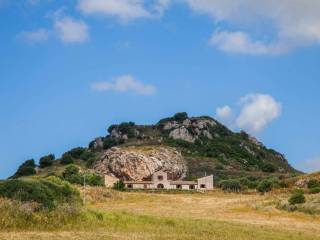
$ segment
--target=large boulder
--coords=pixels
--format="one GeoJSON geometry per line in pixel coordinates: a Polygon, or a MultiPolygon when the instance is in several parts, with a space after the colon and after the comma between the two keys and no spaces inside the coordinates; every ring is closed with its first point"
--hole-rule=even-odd
{"type": "Polygon", "coordinates": [[[114,176],[124,180],[129,180],[140,181],[149,178],[154,173],[160,170],[167,172],[173,179],[180,179],[185,177],[187,170],[187,165],[181,154],[173,148],[167,147],[113,147],[103,153],[100,161],[98,161],[94,167],[96,171],[110,176],[114,176]]]}

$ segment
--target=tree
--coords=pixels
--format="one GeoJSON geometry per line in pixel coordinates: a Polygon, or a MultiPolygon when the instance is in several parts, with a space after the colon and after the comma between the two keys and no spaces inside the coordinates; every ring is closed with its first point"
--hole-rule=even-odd
{"type": "Polygon", "coordinates": [[[76,148],[75,148],[71,150],[68,152],[67,152],[72,158],[76,159],[80,159],[81,155],[85,152],[86,152],[86,149],[82,147],[78,147],[76,148]]]}
{"type": "Polygon", "coordinates": [[[264,179],[266,180],[262,180],[258,185],[257,189],[260,193],[264,193],[269,192],[272,190],[273,186],[272,182],[270,180],[264,179]]]}
{"type": "Polygon", "coordinates": [[[225,191],[240,192],[241,190],[241,185],[239,181],[238,180],[234,180],[230,179],[232,180],[224,180],[220,182],[220,184],[221,188],[225,191]]]}
{"type": "Polygon", "coordinates": [[[292,205],[305,203],[306,201],[306,199],[304,195],[303,191],[297,190],[295,191],[294,191],[288,201],[292,205]]]}
{"type": "Polygon", "coordinates": [[[262,166],[262,170],[263,172],[267,172],[270,173],[275,172],[276,168],[275,170],[274,164],[273,166],[271,163],[267,163],[262,166]]]}
{"type": "Polygon", "coordinates": [[[320,181],[319,181],[315,179],[311,179],[308,183],[308,187],[309,189],[314,188],[320,187],[320,181]]]}
{"type": "Polygon", "coordinates": [[[69,153],[65,153],[64,155],[63,153],[62,159],[61,157],[60,163],[65,165],[73,163],[74,161],[72,157],[69,153]]]}
{"type": "Polygon", "coordinates": [[[20,165],[16,172],[11,178],[18,178],[24,176],[28,176],[36,174],[36,172],[35,167],[36,167],[34,159],[31,159],[24,162],[24,163],[20,165]]]}
{"type": "Polygon", "coordinates": [[[41,157],[39,162],[40,168],[44,168],[47,167],[52,166],[55,159],[55,155],[51,154],[49,154],[49,155],[41,157]]]}
{"type": "Polygon", "coordinates": [[[91,186],[103,186],[104,184],[103,177],[102,179],[101,175],[94,173],[89,173],[85,174],[87,184],[91,186]]]}
{"type": "Polygon", "coordinates": [[[62,175],[63,175],[63,178],[67,181],[74,184],[82,184],[82,177],[80,173],[80,168],[75,165],[71,164],[72,165],[67,166],[62,175]]]}
{"type": "Polygon", "coordinates": [[[178,121],[180,121],[178,122],[183,121],[188,118],[188,114],[185,112],[178,112],[180,113],[176,113],[174,116],[174,120],[178,121]]]}
{"type": "Polygon", "coordinates": [[[121,180],[120,180],[115,183],[114,184],[113,189],[123,191],[125,187],[125,185],[123,181],[121,180]]]}

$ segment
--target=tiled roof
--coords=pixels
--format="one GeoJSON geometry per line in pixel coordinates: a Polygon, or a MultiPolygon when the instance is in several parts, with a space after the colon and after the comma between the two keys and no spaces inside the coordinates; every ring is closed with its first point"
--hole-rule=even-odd
{"type": "Polygon", "coordinates": [[[170,185],[197,185],[197,182],[195,181],[170,181],[170,185]]]}
{"type": "Polygon", "coordinates": [[[151,181],[124,181],[125,184],[153,184],[153,182],[151,181]]]}

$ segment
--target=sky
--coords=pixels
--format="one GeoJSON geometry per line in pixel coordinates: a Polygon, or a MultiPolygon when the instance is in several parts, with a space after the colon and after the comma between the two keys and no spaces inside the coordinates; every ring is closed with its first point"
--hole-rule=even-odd
{"type": "Polygon", "coordinates": [[[235,131],[244,130],[255,136],[267,146],[285,154],[290,164],[299,169],[308,172],[320,170],[320,93],[320,14],[320,2],[316,0],[157,0],[74,0],[70,1],[52,0],[0,0],[0,178],[6,178],[12,175],[20,164],[26,160],[33,158],[37,161],[41,156],[52,153],[58,157],[64,152],[78,146],[85,146],[96,137],[105,136],[108,125],[132,120],[138,124],[152,124],[177,112],[186,111],[191,116],[208,115],[217,119],[235,131]]]}

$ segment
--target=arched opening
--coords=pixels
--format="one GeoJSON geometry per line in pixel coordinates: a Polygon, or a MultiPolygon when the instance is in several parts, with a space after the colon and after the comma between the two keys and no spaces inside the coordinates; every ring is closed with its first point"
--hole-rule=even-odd
{"type": "Polygon", "coordinates": [[[128,184],[127,187],[127,188],[132,189],[133,187],[133,185],[132,184],[128,184]]]}
{"type": "Polygon", "coordinates": [[[195,189],[195,186],[193,185],[189,185],[189,189],[195,189]]]}
{"type": "Polygon", "coordinates": [[[206,185],[205,184],[201,184],[200,187],[201,188],[206,188],[206,185]]]}
{"type": "Polygon", "coordinates": [[[158,184],[157,187],[159,189],[164,189],[164,185],[162,184],[158,184]]]}
{"type": "Polygon", "coordinates": [[[182,189],[182,185],[176,185],[177,190],[178,189],[182,189]]]}

